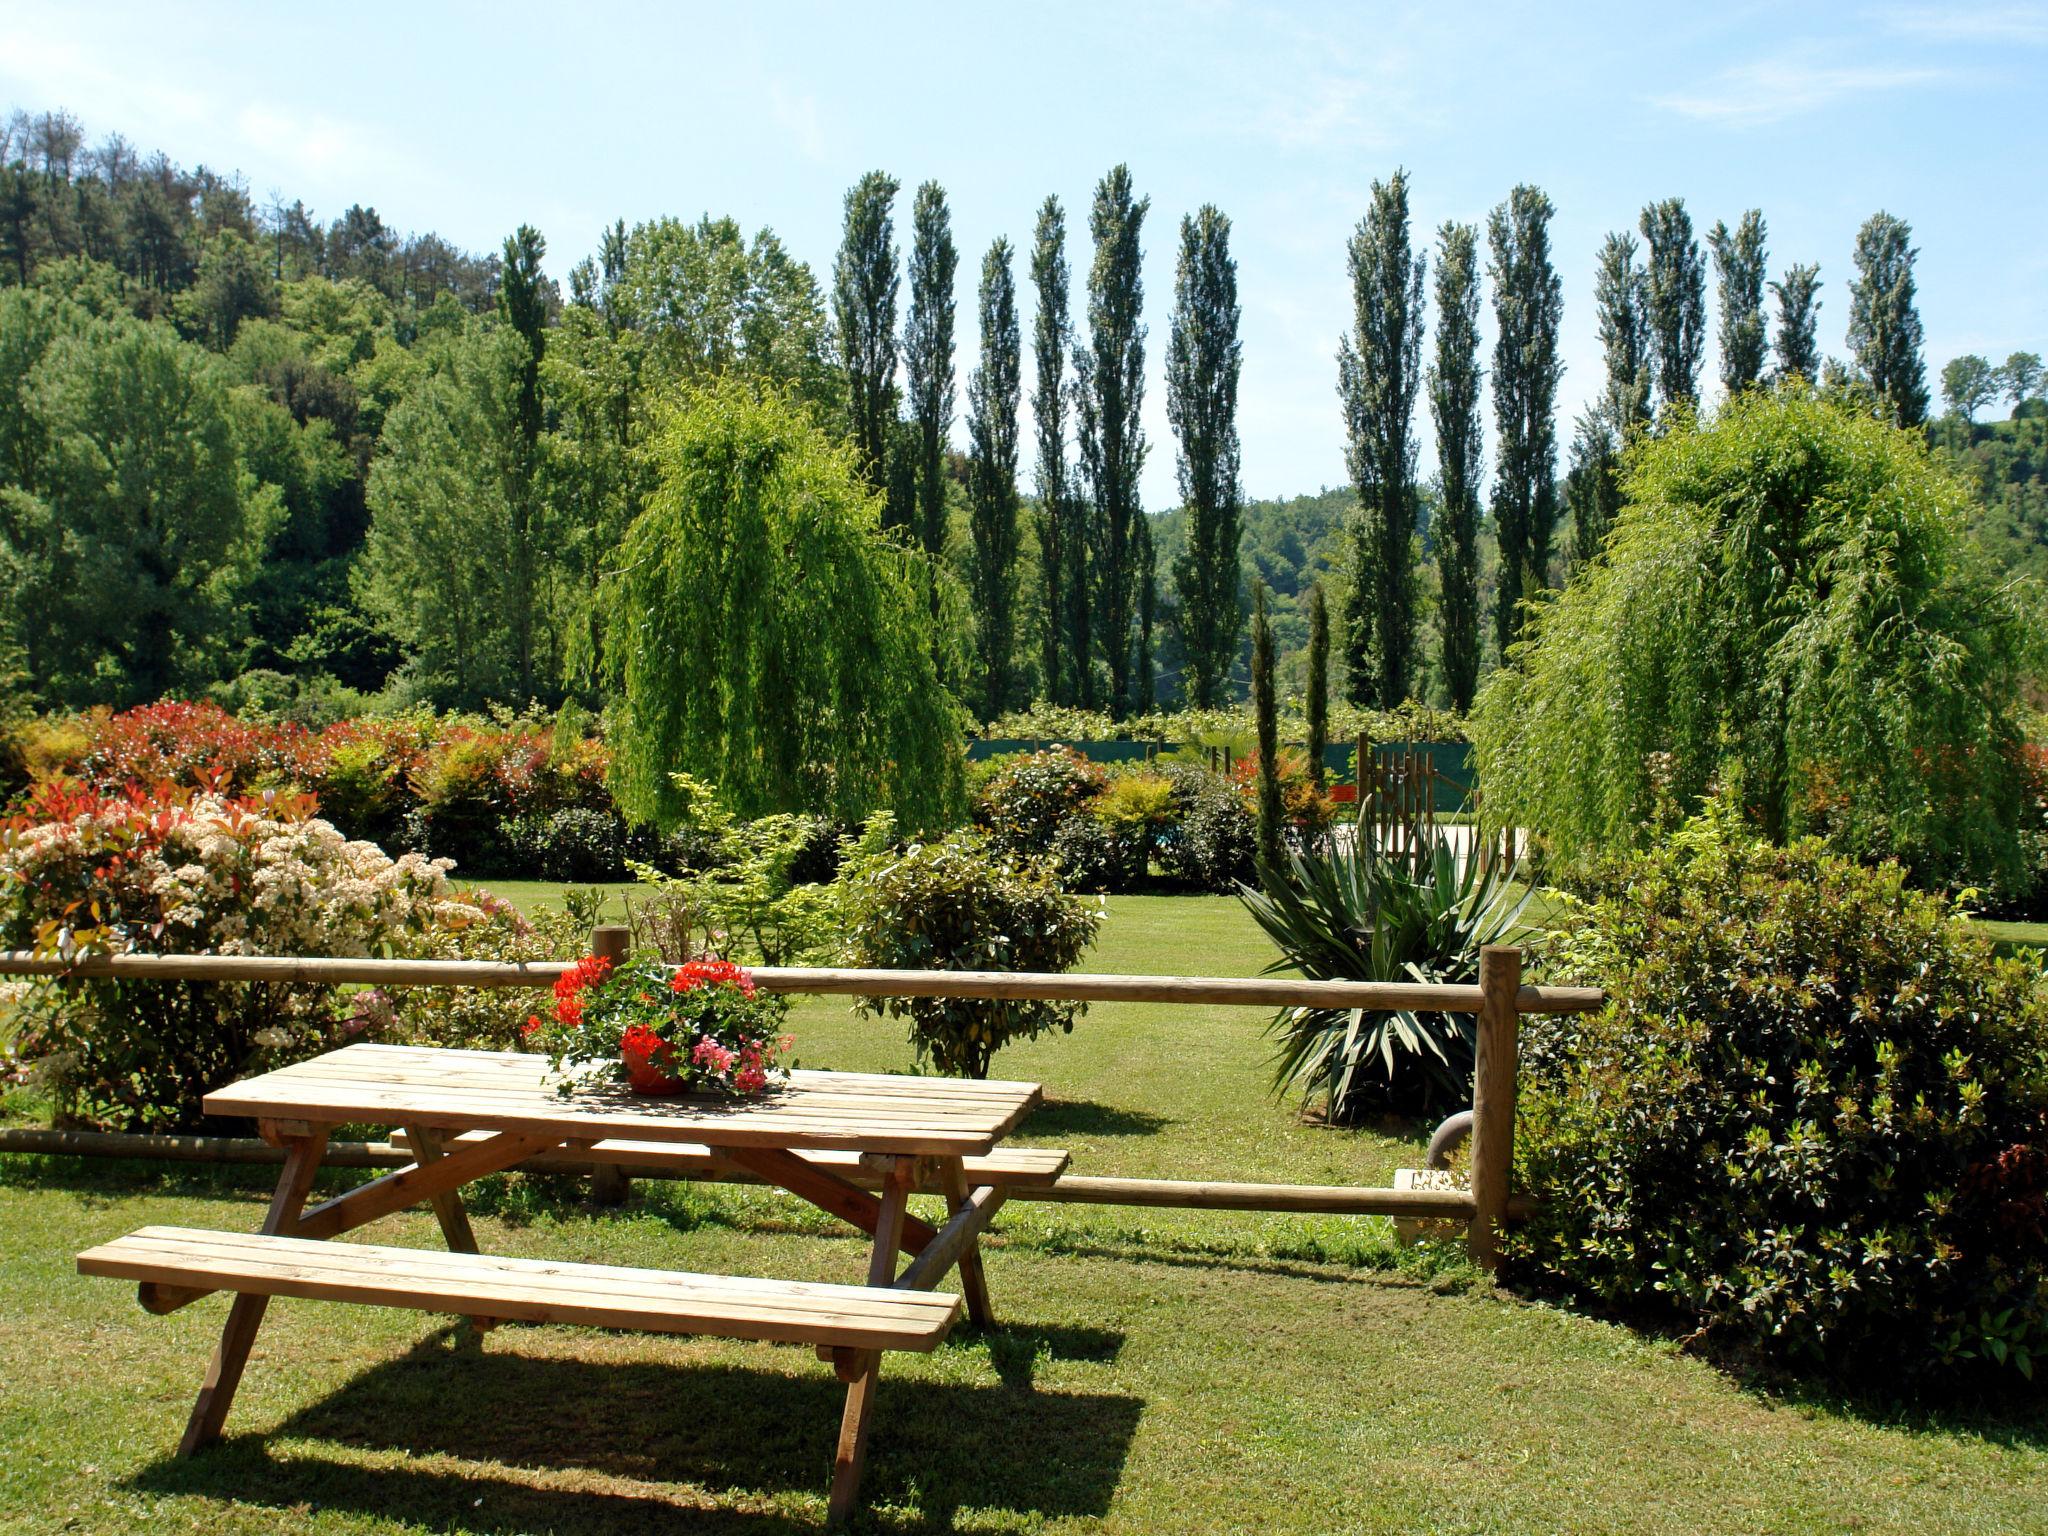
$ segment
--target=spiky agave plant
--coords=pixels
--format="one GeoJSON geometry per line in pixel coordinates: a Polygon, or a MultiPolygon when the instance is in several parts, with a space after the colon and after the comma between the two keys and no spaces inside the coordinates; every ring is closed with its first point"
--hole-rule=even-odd
{"type": "MultiPolygon", "coordinates": [[[[1282,952],[1266,973],[1294,971],[1313,979],[1471,984],[1477,980],[1481,947],[1511,941],[1520,932],[1529,894],[1517,890],[1503,865],[1454,848],[1447,829],[1413,824],[1391,846],[1363,819],[1354,836],[1317,848],[1288,850],[1282,867],[1261,869],[1258,886],[1239,885],[1240,899],[1282,952]]],[[[1330,1123],[1354,1124],[1371,1111],[1428,1115],[1470,1105],[1475,1023],[1470,1015],[1421,1011],[1297,1007],[1282,1010],[1268,1027],[1280,1043],[1274,1069],[1274,1091],[1301,1090],[1306,1101],[1325,1096],[1330,1123]]]]}

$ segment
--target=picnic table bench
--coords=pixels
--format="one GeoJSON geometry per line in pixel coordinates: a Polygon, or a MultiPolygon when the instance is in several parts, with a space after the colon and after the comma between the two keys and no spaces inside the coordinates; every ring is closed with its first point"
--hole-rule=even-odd
{"type": "Polygon", "coordinates": [[[80,1273],[134,1281],[146,1309],[168,1313],[219,1290],[236,1294],[178,1450],[188,1456],[218,1438],[271,1296],[329,1300],[452,1312],[485,1329],[503,1320],[701,1334],[813,1346],[847,1386],[828,1509],[834,1523],[852,1510],[864,1459],[882,1351],[935,1349],[957,1319],[963,1298],[934,1290],[957,1267],[967,1310],[978,1326],[993,1326],[977,1239],[1014,1186],[1057,1179],[1066,1153],[996,1149],[1041,1099],[1037,1084],[804,1071],[756,1099],[644,1098],[612,1084],[584,1085],[563,1097],[540,1056],[360,1043],[222,1089],[206,1097],[209,1114],[251,1117],[286,1159],[259,1233],[149,1226],[78,1255],[80,1273]],[[563,1151],[594,1162],[741,1172],[784,1188],[874,1237],[865,1286],[749,1278],[480,1255],[459,1191],[469,1181],[563,1151]],[[309,1209],[305,1206],[331,1129],[347,1122],[395,1126],[414,1161],[309,1209]],[[422,1202],[432,1204],[449,1252],[325,1241],[422,1202]],[[926,1188],[945,1196],[949,1219],[938,1228],[908,1212],[908,1195],[926,1188]]]}

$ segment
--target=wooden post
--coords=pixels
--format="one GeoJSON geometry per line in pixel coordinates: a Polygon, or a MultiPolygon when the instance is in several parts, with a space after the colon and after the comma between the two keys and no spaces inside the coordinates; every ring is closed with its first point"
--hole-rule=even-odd
{"type": "MultiPolygon", "coordinates": [[[[594,1204],[602,1206],[620,1206],[630,1197],[630,1178],[617,1164],[599,1163],[591,1169],[591,1198],[594,1204]]],[[[615,966],[624,962],[630,950],[630,928],[619,925],[598,925],[591,930],[591,951],[592,956],[610,959],[615,966]]]]}
{"type": "Polygon", "coordinates": [[[1506,1217],[1512,1161],[1517,1071],[1518,996],[1521,981],[1522,951],[1514,946],[1485,946],[1481,952],[1471,1148],[1471,1187],[1475,1208],[1468,1234],[1468,1250],[1473,1262],[1490,1271],[1497,1267],[1499,1238],[1506,1217]]]}

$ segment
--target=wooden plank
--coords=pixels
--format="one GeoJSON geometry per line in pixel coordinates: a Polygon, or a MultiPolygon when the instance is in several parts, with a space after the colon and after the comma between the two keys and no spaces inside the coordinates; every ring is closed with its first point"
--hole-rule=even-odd
{"type": "Polygon", "coordinates": [[[187,1229],[145,1229],[79,1255],[80,1273],[124,1278],[153,1277],[237,1289],[250,1301],[276,1295],[458,1313],[486,1305],[493,1314],[536,1323],[560,1323],[871,1349],[931,1350],[942,1339],[958,1312],[957,1297],[929,1297],[937,1306],[891,1306],[902,1294],[848,1286],[788,1286],[768,1280],[748,1280],[745,1290],[700,1281],[713,1278],[663,1271],[630,1271],[630,1284],[609,1267],[272,1238],[264,1248],[218,1241],[225,1235],[187,1229]]]}
{"type": "MultiPolygon", "coordinates": [[[[616,1138],[600,1141],[573,1154],[548,1155],[538,1160],[566,1165],[619,1164],[634,1170],[681,1174],[735,1173],[739,1168],[717,1150],[701,1144],[645,1142],[616,1138]]],[[[1071,1154],[1057,1149],[997,1147],[990,1155],[961,1159],[969,1185],[998,1183],[1011,1186],[1044,1186],[1054,1184],[1071,1164],[1071,1154]]],[[[798,1153],[805,1161],[865,1187],[879,1186],[880,1178],[863,1167],[863,1155],[845,1151],[812,1150],[798,1153]]],[[[939,1192],[936,1159],[917,1185],[917,1192],[939,1192]]],[[[481,1139],[488,1133],[470,1132],[449,1140],[446,1145],[459,1146],[481,1139]]],[[[402,1132],[393,1138],[395,1145],[405,1145],[402,1132]]]]}
{"type": "MultiPolygon", "coordinates": [[[[1477,987],[1291,979],[872,969],[754,968],[755,982],[768,991],[801,995],[934,996],[1061,999],[1253,1006],[1404,1008],[1477,1013],[1477,987]]],[[[400,986],[548,987],[569,967],[567,962],[426,961],[246,956],[89,956],[66,961],[23,951],[0,951],[0,974],[88,978],[110,976],[163,979],[400,986]]],[[[1598,989],[1530,986],[1522,988],[1517,1004],[1522,1013],[1568,1013],[1598,1009],[1606,1000],[1598,989]]]]}
{"type": "Polygon", "coordinates": [[[485,1292],[510,1287],[544,1300],[574,1299],[595,1287],[611,1298],[665,1301],[682,1294],[738,1310],[815,1317],[887,1320],[915,1313],[929,1322],[944,1321],[954,1310],[946,1297],[924,1297],[929,1307],[905,1309],[888,1289],[525,1259],[338,1241],[315,1243],[193,1228],[147,1227],[80,1255],[81,1271],[158,1274],[167,1277],[266,1273],[345,1282],[352,1278],[395,1285],[466,1282],[485,1292]]]}
{"type": "MultiPolygon", "coordinates": [[[[960,1159],[940,1162],[940,1181],[952,1218],[919,1261],[954,1240],[951,1235],[966,1219],[975,1219],[956,1251],[962,1291],[971,1320],[981,1329],[993,1328],[994,1324],[977,1236],[1009,1193],[1002,1185],[989,1186],[980,1193],[988,1198],[984,1200],[972,1192],[960,1159]]],[[[943,1251],[933,1262],[935,1268],[948,1261],[943,1251]]]]}
{"type": "MultiPolygon", "coordinates": [[[[1007,1198],[1007,1191],[997,1187],[983,1187],[961,1203],[947,1224],[894,1283],[906,1289],[922,1289],[936,1285],[957,1261],[961,1264],[964,1292],[973,1284],[980,1284],[979,1259],[975,1249],[979,1233],[984,1230],[1007,1198]],[[966,1259],[973,1254],[977,1273],[973,1281],[968,1281],[966,1259]]],[[[985,1287],[982,1302],[984,1318],[988,1316],[985,1287]]],[[[993,1326],[992,1320],[975,1319],[982,1326],[993,1326]]]]}
{"type": "MultiPolygon", "coordinates": [[[[451,1188],[432,1195],[430,1201],[450,1251],[473,1254],[478,1252],[478,1246],[458,1188],[451,1188]]],[[[410,1143],[414,1149],[416,1162],[423,1168],[444,1156],[440,1133],[425,1127],[413,1127],[409,1133],[410,1143]]],[[[467,1319],[477,1331],[487,1331],[495,1326],[498,1320],[487,1316],[473,1315],[467,1319]]]]}
{"type": "MultiPolygon", "coordinates": [[[[887,1181],[881,1198],[826,1170],[813,1165],[793,1153],[772,1149],[731,1149],[727,1155],[739,1166],[879,1238],[887,1200],[887,1181]]],[[[920,1219],[899,1211],[895,1226],[896,1247],[915,1255],[935,1236],[935,1229],[920,1219]]]]}
{"type": "MultiPolygon", "coordinates": [[[[219,1437],[268,1306],[267,1296],[237,1295],[210,1361],[176,1453],[181,1456],[191,1456],[219,1437]]],[[[261,1228],[266,1235],[292,1231],[316,1176],[326,1137],[324,1130],[287,1144],[287,1157],[261,1228]]],[[[135,1275],[139,1283],[157,1276],[135,1275]]]]}
{"type": "Polygon", "coordinates": [[[508,1168],[535,1152],[556,1144],[557,1137],[509,1132],[424,1163],[419,1162],[359,1186],[308,1211],[294,1229],[296,1235],[315,1239],[332,1237],[389,1214],[426,1201],[480,1177],[508,1168]]]}
{"type": "Polygon", "coordinates": [[[1481,987],[1487,998],[1477,1020],[1470,1165],[1473,1211],[1468,1232],[1468,1253],[1474,1262],[1489,1271],[1497,1266],[1500,1234],[1506,1223],[1516,1100],[1518,1017],[1514,1000],[1519,988],[1522,958],[1519,947],[1485,946],[1480,955],[1481,987]]]}

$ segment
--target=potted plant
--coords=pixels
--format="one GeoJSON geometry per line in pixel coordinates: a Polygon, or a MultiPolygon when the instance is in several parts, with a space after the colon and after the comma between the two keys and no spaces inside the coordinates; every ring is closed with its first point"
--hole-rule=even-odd
{"type": "Polygon", "coordinates": [[[761,1094],[783,1074],[779,1062],[793,1042],[779,1029],[787,1007],[783,998],[759,990],[747,969],[723,960],[705,957],[672,967],[654,959],[616,964],[606,957],[586,957],[556,979],[551,1014],[530,1016],[523,1032],[530,1048],[547,1052],[563,1095],[590,1081],[623,1080],[633,1092],[648,1095],[709,1093],[741,1098],[761,1094]]]}

